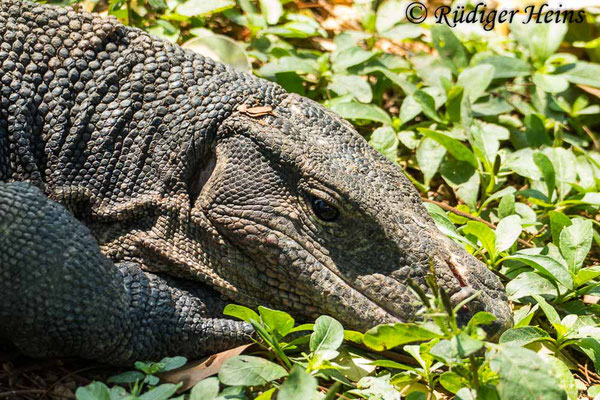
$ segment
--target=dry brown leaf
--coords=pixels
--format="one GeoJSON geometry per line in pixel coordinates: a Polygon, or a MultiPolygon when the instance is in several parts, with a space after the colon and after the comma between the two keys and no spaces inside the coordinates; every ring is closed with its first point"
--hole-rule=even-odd
{"type": "Polygon", "coordinates": [[[252,344],[248,344],[215,354],[195,362],[189,363],[181,368],[161,374],[160,375],[161,380],[168,383],[172,383],[176,384],[182,382],[182,386],[178,389],[178,394],[191,388],[197,383],[210,376],[217,374],[223,363],[227,360],[244,352],[252,344]]]}
{"type": "Polygon", "coordinates": [[[582,85],[577,84],[576,86],[588,93],[600,98],[600,89],[588,86],[582,85]]]}

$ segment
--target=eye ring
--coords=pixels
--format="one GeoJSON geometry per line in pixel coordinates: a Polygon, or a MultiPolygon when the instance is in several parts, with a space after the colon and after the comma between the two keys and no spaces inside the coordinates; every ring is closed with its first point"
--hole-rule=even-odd
{"type": "Polygon", "coordinates": [[[311,196],[310,201],[310,205],[312,210],[316,217],[325,222],[333,222],[337,220],[340,214],[338,209],[325,200],[321,198],[315,196],[311,196]]]}

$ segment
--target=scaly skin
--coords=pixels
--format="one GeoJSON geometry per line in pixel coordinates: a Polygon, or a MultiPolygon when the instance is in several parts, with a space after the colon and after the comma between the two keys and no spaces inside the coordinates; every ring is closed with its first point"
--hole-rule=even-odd
{"type": "Polygon", "coordinates": [[[222,319],[222,308],[228,302],[287,310],[301,320],[329,313],[349,328],[364,330],[378,323],[413,320],[420,304],[405,282],[410,277],[425,289],[424,277],[432,261],[439,284],[458,302],[477,289],[482,294],[461,313],[462,320],[478,310],[490,311],[499,318],[489,331],[496,333],[511,325],[511,314],[501,283],[487,268],[436,229],[416,191],[398,168],[372,149],[345,120],[314,102],[287,92],[275,84],[245,74],[101,16],[13,0],[0,1],[0,334],[32,356],[73,355],[121,364],[175,354],[195,357],[246,342],[252,329],[245,323],[222,319]],[[339,211],[335,221],[326,221],[312,206],[317,198],[339,211]]]}

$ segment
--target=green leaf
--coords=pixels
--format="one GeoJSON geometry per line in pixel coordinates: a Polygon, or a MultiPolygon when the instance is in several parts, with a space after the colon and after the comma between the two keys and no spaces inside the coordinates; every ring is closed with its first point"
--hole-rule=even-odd
{"type": "Polygon", "coordinates": [[[515,278],[509,281],[506,286],[506,291],[510,300],[516,301],[522,298],[536,294],[540,294],[556,296],[557,292],[556,287],[547,279],[534,272],[525,272],[520,274],[515,278]]]}
{"type": "Polygon", "coordinates": [[[388,126],[384,126],[376,129],[371,135],[369,142],[370,145],[377,150],[392,162],[396,163],[398,155],[398,148],[399,142],[394,129],[388,126]]]}
{"type": "Polygon", "coordinates": [[[552,356],[548,354],[540,354],[541,357],[551,366],[550,373],[554,376],[557,381],[559,386],[567,393],[567,398],[570,400],[578,400],[578,391],[574,377],[570,370],[565,363],[558,358],[552,356]]]}
{"type": "Polygon", "coordinates": [[[253,70],[248,55],[242,46],[227,36],[214,34],[215,33],[203,33],[202,36],[191,39],[185,42],[181,47],[190,49],[199,54],[201,54],[214,60],[230,65],[240,71],[249,73],[253,70]]]}
{"type": "Polygon", "coordinates": [[[561,253],[565,259],[571,271],[575,274],[582,267],[586,257],[591,247],[593,235],[592,221],[588,219],[577,218],[572,221],[572,225],[564,227],[560,234],[560,247],[561,253]]]}
{"type": "Polygon", "coordinates": [[[364,79],[355,75],[351,75],[333,74],[332,81],[329,85],[328,88],[336,93],[340,96],[343,96],[349,94],[362,103],[371,103],[373,96],[370,84],[364,79]]]}
{"type": "Polygon", "coordinates": [[[159,11],[163,10],[167,8],[167,4],[166,4],[165,0],[149,0],[148,3],[154,10],[159,11]]]}
{"type": "Polygon", "coordinates": [[[479,188],[480,186],[480,176],[476,169],[467,162],[460,161],[453,158],[446,157],[442,163],[440,169],[440,173],[448,185],[450,185],[458,197],[460,199],[471,209],[476,209],[479,188]]]}
{"type": "Polygon", "coordinates": [[[79,387],[76,391],[76,400],[111,400],[110,396],[110,392],[108,388],[104,383],[100,382],[93,382],[88,385],[83,387],[79,387]]]}
{"type": "Polygon", "coordinates": [[[543,297],[539,295],[532,295],[532,296],[540,306],[551,324],[556,328],[557,325],[561,325],[561,320],[557,312],[554,307],[547,303],[543,297]]]}
{"type": "Polygon", "coordinates": [[[552,197],[555,187],[555,171],[551,161],[546,155],[540,152],[535,152],[533,155],[533,160],[540,170],[547,188],[547,193],[548,201],[551,201],[552,197]]]}
{"type": "Polygon", "coordinates": [[[506,344],[497,347],[489,356],[490,364],[491,369],[498,373],[499,379],[498,390],[503,400],[541,399],[548,400],[565,400],[567,397],[565,391],[559,387],[557,381],[552,375],[548,373],[548,366],[541,357],[531,350],[510,344],[506,344]]]}
{"type": "Polygon", "coordinates": [[[600,275],[600,265],[599,265],[589,267],[580,269],[577,273],[575,280],[575,287],[578,287],[594,279],[600,275]]]}
{"type": "Polygon", "coordinates": [[[312,399],[317,389],[317,380],[298,365],[295,365],[286,381],[281,386],[277,396],[277,400],[307,400],[312,399]]]}
{"type": "Polygon", "coordinates": [[[259,0],[261,10],[266,19],[267,23],[271,25],[277,24],[279,20],[283,14],[283,8],[279,0],[259,0]]]}
{"type": "Polygon", "coordinates": [[[468,381],[464,378],[456,373],[451,371],[446,371],[440,376],[439,381],[444,388],[452,393],[457,393],[460,389],[468,384],[468,381]]]}
{"type": "Polygon", "coordinates": [[[258,314],[254,311],[249,308],[243,306],[232,304],[228,304],[224,309],[223,314],[229,316],[234,317],[249,323],[252,320],[259,322],[260,318],[258,314]]]}
{"type": "Polygon", "coordinates": [[[381,351],[389,349],[408,343],[432,339],[440,337],[440,335],[436,333],[412,323],[394,323],[396,324],[379,325],[367,331],[363,338],[363,343],[367,346],[377,351],[381,351]]]}
{"type": "Polygon", "coordinates": [[[189,400],[213,400],[219,395],[220,385],[218,378],[214,377],[210,377],[202,380],[195,385],[191,390],[189,400]]]}
{"type": "Polygon", "coordinates": [[[522,19],[516,19],[510,25],[511,30],[520,44],[528,50],[533,60],[539,63],[542,63],[557,51],[567,31],[567,24],[524,23],[522,19]]]}
{"type": "Polygon", "coordinates": [[[436,141],[446,148],[446,149],[452,156],[458,160],[465,161],[475,168],[479,167],[478,166],[477,160],[474,154],[463,144],[459,141],[448,136],[440,132],[424,128],[418,128],[420,133],[436,141]]]}
{"type": "Polygon", "coordinates": [[[394,27],[397,23],[405,19],[405,14],[401,11],[407,7],[402,0],[386,0],[379,6],[377,10],[376,23],[376,29],[379,34],[383,33],[394,27]]]}
{"type": "Polygon", "coordinates": [[[551,257],[539,254],[537,255],[532,255],[519,253],[506,258],[520,261],[528,265],[536,270],[543,276],[559,283],[569,289],[573,289],[573,281],[570,273],[563,265],[551,257]]]}
{"type": "Polygon", "coordinates": [[[128,371],[111,377],[106,382],[119,384],[124,383],[134,383],[137,381],[143,381],[146,375],[138,371],[128,371]]]}
{"type": "Polygon", "coordinates": [[[536,114],[530,114],[525,117],[524,123],[525,121],[526,130],[525,135],[527,143],[530,147],[539,147],[545,144],[549,144],[550,139],[546,132],[543,120],[536,114]]]}
{"type": "Polygon", "coordinates": [[[567,216],[560,212],[553,211],[549,211],[548,213],[550,221],[550,225],[553,242],[557,247],[560,247],[560,234],[563,228],[572,224],[571,220],[567,216]]]}
{"type": "Polygon", "coordinates": [[[577,84],[590,86],[598,88],[600,87],[600,64],[586,62],[584,61],[577,61],[576,63],[564,65],[556,69],[556,73],[560,73],[560,75],[572,83],[577,84]]]}
{"type": "Polygon", "coordinates": [[[328,316],[322,315],[315,322],[314,331],[311,335],[310,340],[310,348],[313,352],[333,350],[337,350],[343,341],[344,335],[344,330],[342,325],[336,320],[328,316]]]}
{"type": "Polygon", "coordinates": [[[332,64],[334,72],[343,72],[348,68],[364,63],[372,58],[377,54],[374,52],[368,51],[361,48],[357,46],[346,48],[338,52],[333,54],[332,59],[332,64]]]}
{"type": "Polygon", "coordinates": [[[571,182],[576,182],[576,171],[575,166],[577,161],[575,156],[571,150],[558,147],[559,148],[546,149],[545,153],[551,161],[554,167],[556,174],[556,187],[558,191],[560,200],[563,200],[571,190],[571,182]]]}
{"type": "Polygon", "coordinates": [[[474,102],[484,94],[493,79],[495,70],[493,66],[486,64],[481,64],[473,67],[467,68],[461,72],[458,78],[457,84],[464,88],[464,92],[468,97],[471,102],[474,102]]]}
{"type": "Polygon", "coordinates": [[[431,27],[431,32],[434,45],[440,55],[447,63],[456,75],[459,71],[467,67],[468,62],[466,52],[459,40],[448,26],[444,25],[435,25],[431,27]]]}
{"type": "Polygon", "coordinates": [[[569,88],[569,84],[568,80],[564,77],[560,75],[553,75],[537,72],[532,76],[533,83],[539,87],[543,90],[548,93],[554,93],[552,94],[563,92],[569,88]]]}
{"type": "Polygon", "coordinates": [[[261,318],[267,329],[271,332],[277,333],[281,337],[286,336],[294,327],[295,321],[289,314],[282,311],[274,310],[265,307],[259,306],[258,308],[261,318]]]}
{"type": "Polygon", "coordinates": [[[597,371],[600,370],[600,341],[595,338],[583,338],[576,341],[575,343],[580,350],[590,358],[594,364],[594,367],[597,371]]]}
{"type": "Polygon", "coordinates": [[[421,109],[426,116],[431,119],[437,122],[440,122],[440,119],[437,114],[436,109],[434,98],[422,90],[418,90],[413,93],[414,100],[420,105],[421,109]]]}
{"type": "Polygon", "coordinates": [[[177,356],[175,357],[167,357],[163,358],[160,362],[163,366],[160,372],[164,372],[172,370],[179,368],[183,366],[187,363],[187,359],[185,357],[177,356]]]}
{"type": "Polygon", "coordinates": [[[527,326],[523,327],[510,329],[504,332],[500,338],[498,343],[505,343],[510,342],[515,345],[522,346],[538,341],[543,340],[547,340],[551,338],[547,332],[540,328],[533,326],[527,326]]]}
{"type": "Polygon", "coordinates": [[[332,110],[340,114],[343,118],[355,120],[365,120],[383,123],[385,125],[392,125],[391,119],[387,112],[374,104],[365,104],[354,102],[338,103],[332,107],[332,110]]]}
{"type": "Polygon", "coordinates": [[[430,354],[435,357],[442,360],[445,363],[449,365],[467,357],[479,351],[483,346],[483,342],[473,338],[461,331],[457,336],[453,336],[451,340],[442,340],[435,344],[430,350],[430,354]]]}
{"type": "Polygon", "coordinates": [[[479,64],[488,64],[494,66],[494,79],[512,78],[530,75],[531,71],[531,66],[525,61],[518,58],[494,55],[495,56],[488,57],[480,61],[479,64]]]}
{"type": "Polygon", "coordinates": [[[475,236],[486,250],[492,259],[496,258],[497,252],[495,243],[496,241],[496,236],[493,230],[485,224],[478,221],[469,221],[462,231],[465,234],[470,234],[475,236]]]}
{"type": "Polygon", "coordinates": [[[509,193],[502,196],[502,197],[498,205],[498,218],[504,218],[511,215],[515,213],[515,197],[513,193],[509,193]]]}
{"type": "Polygon", "coordinates": [[[204,16],[224,11],[235,6],[235,0],[188,0],[178,5],[176,9],[177,13],[188,17],[199,16],[204,16]]]}
{"type": "Polygon", "coordinates": [[[272,362],[262,358],[251,356],[241,355],[230,358],[224,362],[218,374],[218,378],[223,384],[231,386],[259,386],[288,375],[286,370],[282,367],[272,362]]]}
{"type": "Polygon", "coordinates": [[[143,394],[138,397],[139,400],[165,400],[169,399],[172,395],[176,393],[177,389],[182,385],[180,384],[162,384],[143,394]]]}
{"type": "Polygon", "coordinates": [[[424,185],[429,186],[430,181],[438,171],[446,152],[445,148],[440,144],[434,140],[428,137],[424,137],[420,142],[415,154],[417,162],[423,174],[424,185]]]}
{"type": "Polygon", "coordinates": [[[499,253],[509,249],[516,241],[520,235],[522,231],[521,220],[520,216],[516,215],[512,215],[502,219],[498,224],[495,234],[496,237],[495,242],[496,251],[499,253]]]}

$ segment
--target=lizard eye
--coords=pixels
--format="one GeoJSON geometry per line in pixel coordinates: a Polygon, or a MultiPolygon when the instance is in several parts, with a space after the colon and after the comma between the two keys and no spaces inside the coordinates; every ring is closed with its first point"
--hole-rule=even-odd
{"type": "Polygon", "coordinates": [[[314,213],[317,217],[323,221],[328,222],[332,222],[338,219],[339,215],[338,209],[324,200],[320,198],[313,196],[311,200],[311,206],[314,213]]]}

